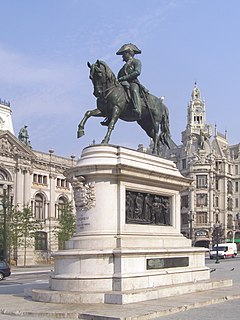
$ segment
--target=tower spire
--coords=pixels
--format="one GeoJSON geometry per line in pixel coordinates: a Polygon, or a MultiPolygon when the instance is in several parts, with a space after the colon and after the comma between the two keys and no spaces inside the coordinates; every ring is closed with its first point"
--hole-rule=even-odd
{"type": "Polygon", "coordinates": [[[4,100],[1,100],[0,98],[0,130],[7,130],[14,134],[13,125],[11,114],[12,112],[10,108],[10,103],[4,100]]]}

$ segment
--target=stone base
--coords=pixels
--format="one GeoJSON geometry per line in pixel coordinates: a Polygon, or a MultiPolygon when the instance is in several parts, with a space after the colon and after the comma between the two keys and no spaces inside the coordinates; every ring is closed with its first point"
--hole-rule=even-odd
{"type": "Polygon", "coordinates": [[[209,268],[205,266],[205,248],[198,248],[187,247],[179,249],[175,248],[159,249],[154,248],[148,249],[125,249],[121,248],[112,250],[66,250],[55,253],[55,269],[51,276],[50,285],[51,290],[47,291],[46,297],[42,291],[36,290],[33,291],[33,300],[48,302],[69,303],[103,303],[124,304],[142,301],[202,290],[207,290],[214,287],[218,282],[205,281],[209,280],[210,274],[209,268]],[[169,265],[164,266],[164,263],[169,265]]]}
{"type": "Polygon", "coordinates": [[[123,292],[113,291],[108,293],[100,292],[82,292],[60,291],[56,291],[40,289],[32,289],[32,300],[48,303],[63,303],[67,304],[94,303],[99,303],[120,304],[118,305],[126,304],[134,302],[143,301],[161,298],[202,291],[232,286],[232,280],[222,280],[218,281],[216,280],[212,281],[208,280],[209,281],[202,281],[190,283],[184,283],[177,285],[160,286],[155,288],[151,288],[144,290],[130,290],[123,292]]]}
{"type": "Polygon", "coordinates": [[[104,303],[123,304],[141,301],[201,290],[208,290],[213,284],[210,280],[210,271],[205,265],[205,248],[191,248],[191,241],[183,236],[180,232],[180,190],[188,187],[190,181],[181,175],[173,162],[125,148],[113,146],[96,145],[84,149],[81,158],[76,166],[68,170],[68,180],[72,181],[77,217],[77,233],[67,244],[67,250],[54,253],[54,270],[50,280],[50,290],[45,295],[38,290],[33,290],[33,299],[46,302],[73,303],[104,303]],[[141,197],[143,202],[140,206],[139,201],[141,197]],[[129,201],[131,197],[131,206],[129,201]]]}

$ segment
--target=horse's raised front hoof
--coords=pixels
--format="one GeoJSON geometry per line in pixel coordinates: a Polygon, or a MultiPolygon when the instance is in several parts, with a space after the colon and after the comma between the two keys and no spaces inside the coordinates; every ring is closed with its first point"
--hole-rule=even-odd
{"type": "Polygon", "coordinates": [[[77,138],[79,138],[83,136],[84,134],[84,130],[83,129],[79,129],[77,132],[77,138]]]}

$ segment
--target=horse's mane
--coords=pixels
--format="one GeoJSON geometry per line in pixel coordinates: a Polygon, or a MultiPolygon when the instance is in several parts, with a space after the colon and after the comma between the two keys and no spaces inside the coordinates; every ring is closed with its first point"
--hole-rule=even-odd
{"type": "Polygon", "coordinates": [[[113,83],[117,86],[120,85],[120,84],[115,75],[110,68],[106,63],[107,62],[101,61],[103,60],[98,60],[101,65],[103,65],[104,68],[106,72],[106,76],[109,81],[113,83]]]}

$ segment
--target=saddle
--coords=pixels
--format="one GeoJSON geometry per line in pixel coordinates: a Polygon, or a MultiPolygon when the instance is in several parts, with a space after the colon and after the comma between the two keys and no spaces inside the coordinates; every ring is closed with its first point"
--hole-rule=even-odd
{"type": "MultiPolygon", "coordinates": [[[[128,104],[131,100],[130,86],[129,82],[125,81],[124,81],[122,82],[121,83],[121,84],[123,87],[126,93],[127,100],[128,104]]],[[[149,93],[149,90],[141,84],[138,81],[139,90],[140,96],[144,101],[145,103],[146,95],[150,94],[149,93]]]]}

